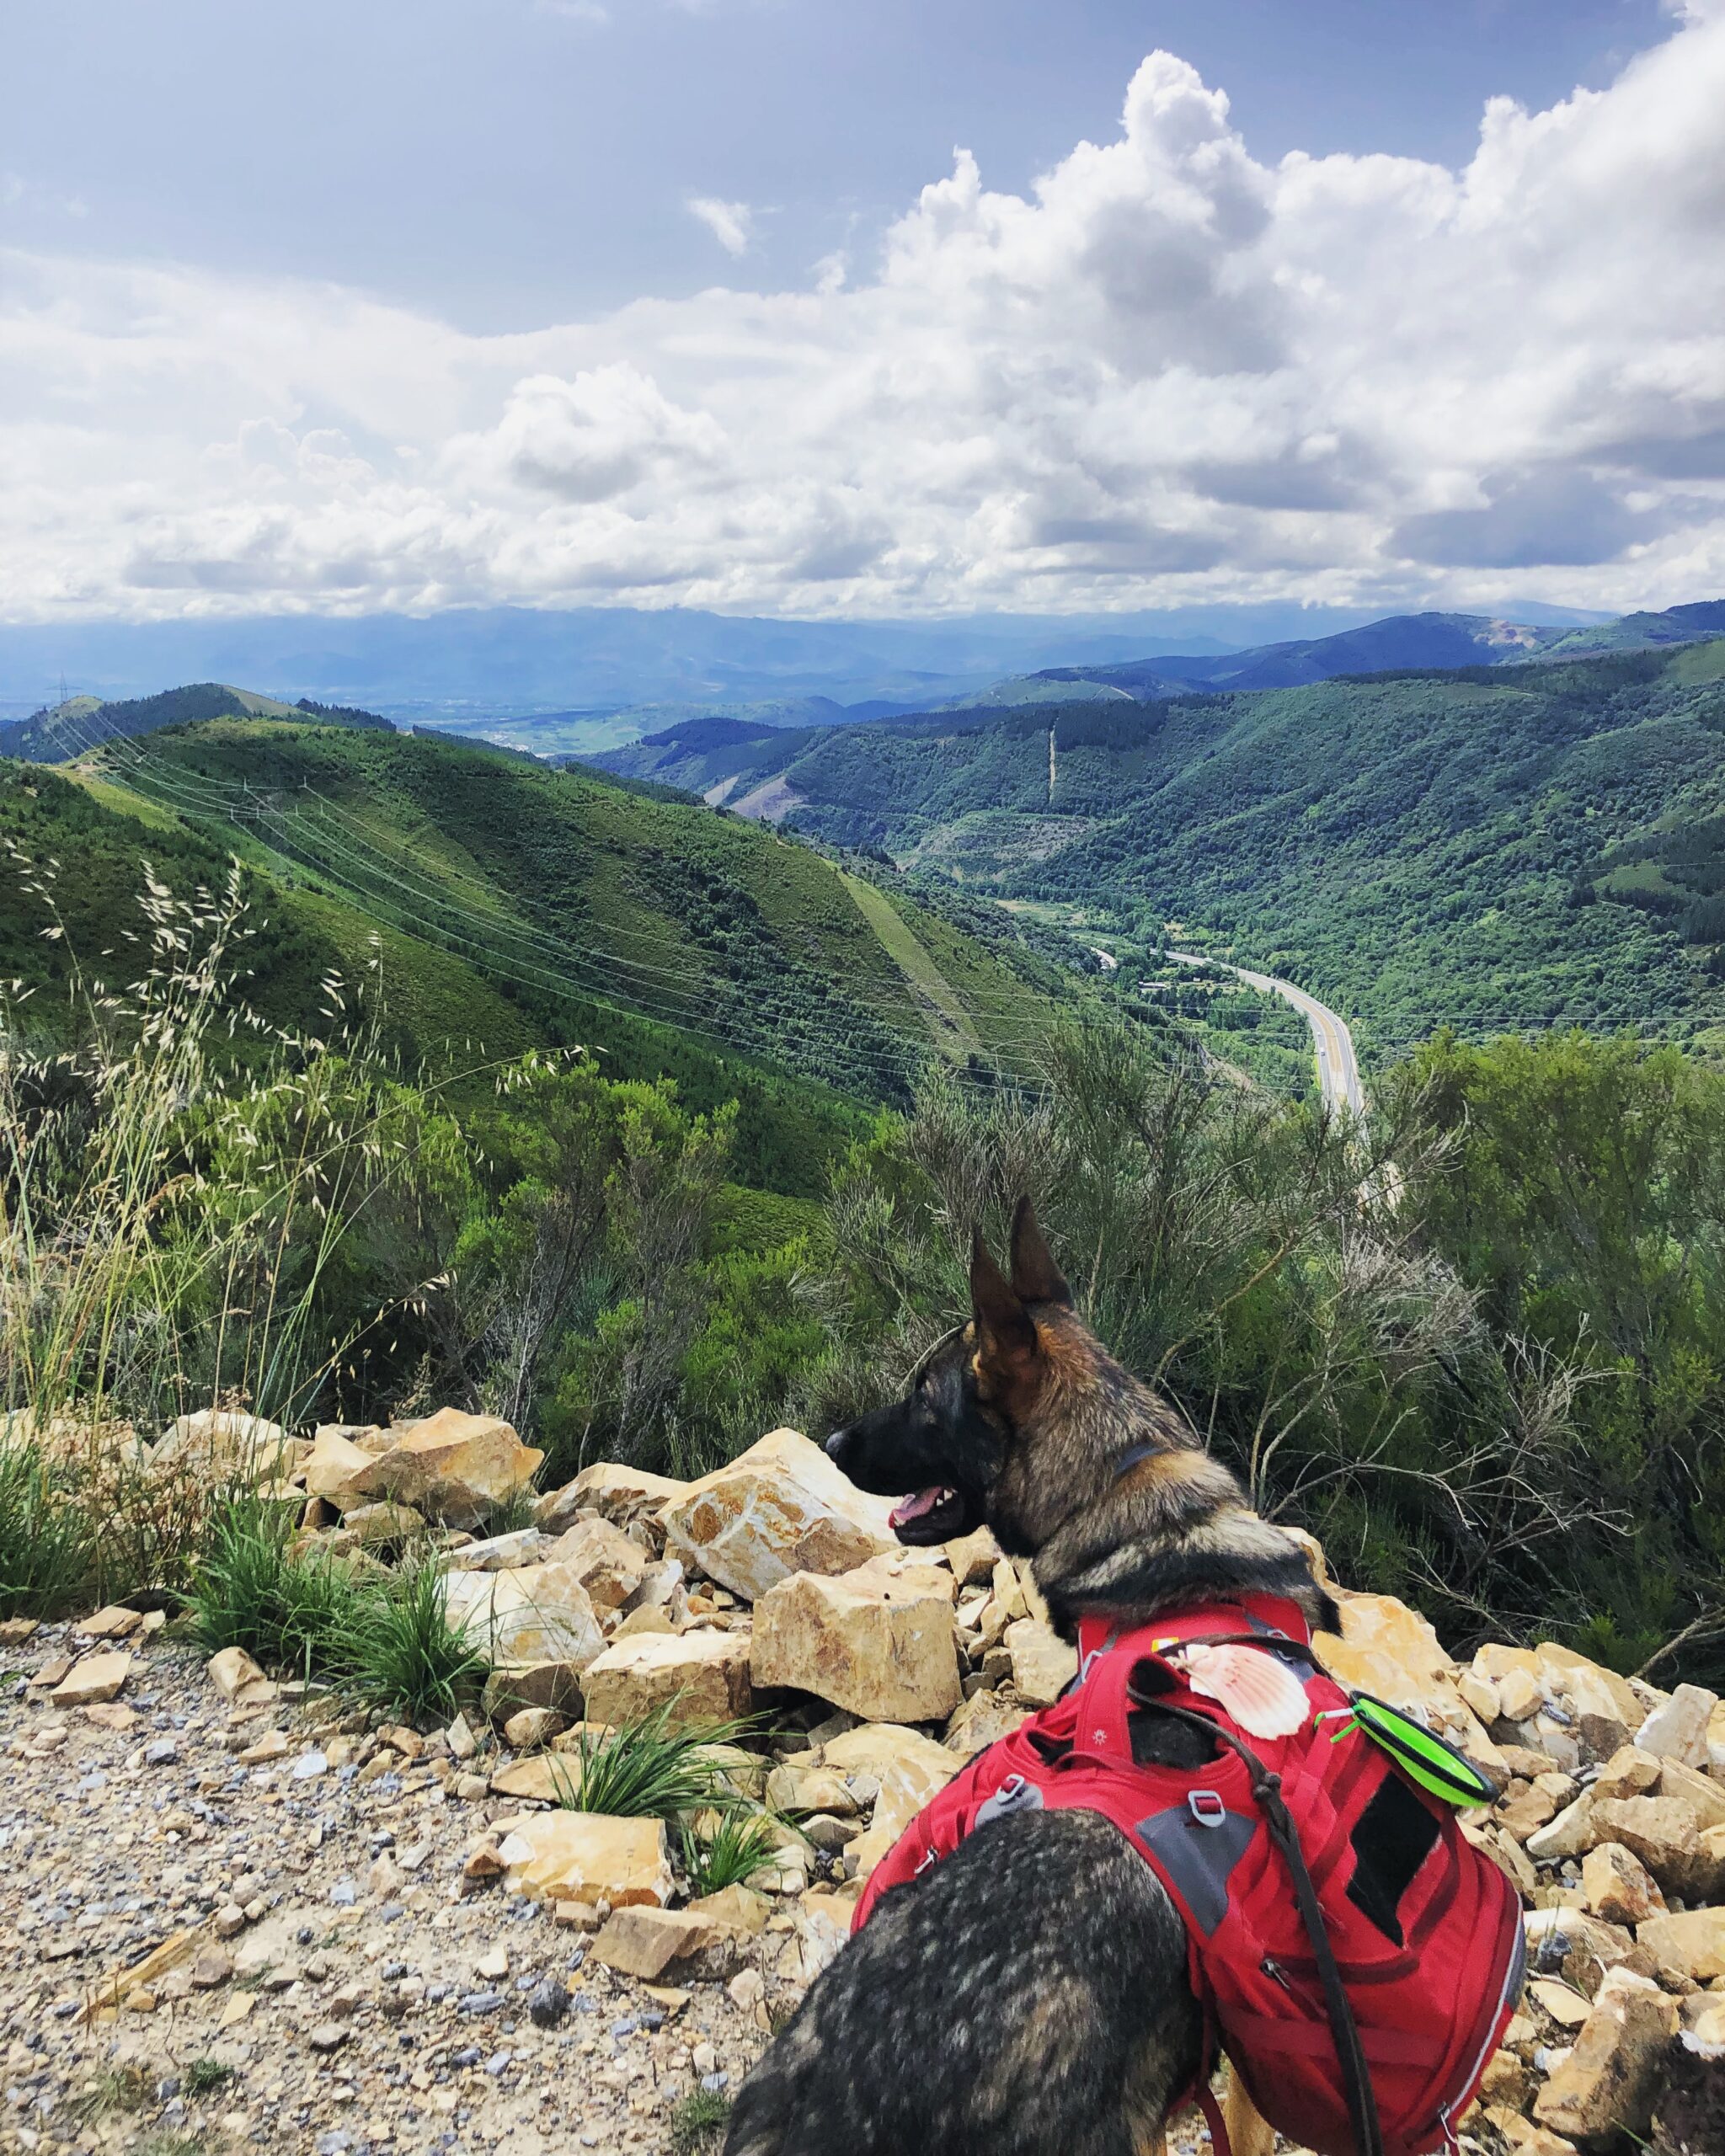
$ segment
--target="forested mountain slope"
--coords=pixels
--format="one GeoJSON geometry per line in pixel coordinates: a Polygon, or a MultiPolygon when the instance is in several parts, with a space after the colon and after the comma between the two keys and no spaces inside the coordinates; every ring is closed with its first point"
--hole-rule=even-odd
{"type": "Polygon", "coordinates": [[[1690,1033],[1725,1012],[1721,815],[1725,814],[1725,640],[1567,662],[1342,679],[1292,690],[947,714],[727,745],[681,760],[686,783],[708,787],[841,844],[882,847],[895,859],[1009,896],[1056,900],[1154,938],[1171,920],[1199,930],[1375,1022],[1380,1047],[1450,1021],[1472,1032],[1571,1021],[1600,1028],[1635,1022],[1690,1033]]]}

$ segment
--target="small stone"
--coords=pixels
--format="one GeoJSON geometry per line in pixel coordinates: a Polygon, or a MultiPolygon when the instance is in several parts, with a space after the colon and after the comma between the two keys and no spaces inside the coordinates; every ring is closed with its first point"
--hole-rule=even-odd
{"type": "Polygon", "coordinates": [[[665,1828],[661,1821],[558,1810],[526,1815],[513,1821],[499,1852],[507,1864],[507,1889],[534,1899],[608,1901],[615,1908],[634,1903],[667,1904],[674,1888],[665,1828]]]}
{"type": "Polygon", "coordinates": [[[81,1710],[85,1720],[94,1726],[118,1733],[126,1733],[135,1726],[141,1717],[135,1710],[120,1700],[95,1702],[85,1705],[81,1710]]]}
{"type": "Polygon", "coordinates": [[[1011,1660],[1012,1684],[1022,1704],[1038,1709],[1057,1700],[1077,1673],[1077,1650],[1059,1637],[1047,1624],[1033,1616],[1013,1620],[1007,1628],[1004,1642],[1011,1660]]]}
{"type": "Polygon", "coordinates": [[[190,1980],[193,1988],[198,1989],[212,1989],[227,1982],[233,1974],[235,1967],[232,1957],[220,1949],[206,1948],[197,1956],[191,1968],[190,1980]]]}
{"type": "Polygon", "coordinates": [[[177,1746],[172,1739],[165,1738],[152,1742],[144,1748],[143,1761],[146,1765],[157,1767],[177,1764],[180,1755],[177,1746]]]}
{"type": "Polygon", "coordinates": [[[134,1660],[129,1652],[116,1652],[88,1656],[78,1661],[49,1694],[53,1705],[67,1707],[114,1700],[127,1681],[134,1660]]]}
{"type": "Polygon", "coordinates": [[[463,1715],[458,1713],[444,1732],[452,1754],[457,1760],[467,1761],[475,1757],[478,1750],[477,1741],[463,1715]]]}
{"type": "Polygon", "coordinates": [[[528,1996],[529,2017],[537,2027],[548,2029],[558,2025],[567,2015],[571,2003],[569,1992],[558,1979],[553,1977],[542,1980],[528,1996]]]}
{"type": "Polygon", "coordinates": [[[1498,1680],[1496,1687],[1500,1715],[1504,1718],[1520,1724],[1534,1718],[1544,1705],[1544,1691],[1536,1676],[1525,1670],[1510,1669],[1498,1680]]]}
{"type": "Polygon", "coordinates": [[[324,1752],[312,1750],[302,1753],[295,1760],[290,1771],[295,1780],[305,1780],[319,1777],[328,1771],[331,1763],[329,1756],[324,1752]]]}
{"type": "Polygon", "coordinates": [[[83,1635],[92,1639],[126,1639],[142,1630],[143,1620],[142,1613],[121,1605],[107,1605],[74,1629],[83,1635]]]}
{"type": "Polygon", "coordinates": [[[582,1713],[581,1671],[573,1662],[554,1661],[531,1662],[510,1662],[494,1668],[485,1684],[482,1703],[483,1714],[489,1721],[504,1724],[524,1709],[545,1709],[566,1721],[582,1713]]]}
{"type": "Polygon", "coordinates": [[[339,2020],[327,2020],[315,2025],[311,2031],[307,2040],[312,2051],[323,2054],[331,2053],[339,2049],[348,2041],[349,2031],[339,2020]]]}
{"type": "Polygon", "coordinates": [[[740,1972],[725,1987],[733,2002],[740,2009],[749,2012],[761,2002],[765,1993],[765,1983],[761,1972],[756,1968],[747,1968],[740,1972]]]}
{"type": "Polygon", "coordinates": [[[617,1909],[601,1931],[590,1951],[598,1961],[622,1973],[648,1980],[656,1979],[670,1963],[713,1945],[718,1935],[713,1925],[695,1913],[644,1906],[617,1909]]]}
{"type": "Polygon", "coordinates": [[[1692,1769],[1705,1769],[1708,1763],[1708,1730],[1712,1716],[1720,1705],[1718,1695],[1692,1684],[1680,1684],[1668,1700],[1652,1711],[1640,1726],[1634,1741],[1637,1748],[1662,1760],[1669,1759],[1692,1769]]]}
{"type": "Polygon", "coordinates": [[[1551,1795],[1529,1784],[1512,1784],[1510,1793],[1496,1806],[1495,1817],[1498,1824],[1519,1842],[1525,1843],[1530,1835],[1552,1820],[1559,1808],[1551,1795]]]}
{"type": "Polygon", "coordinates": [[[265,1682],[265,1673],[245,1651],[234,1646],[219,1651],[206,1665],[207,1674],[224,1699],[232,1700],[248,1684],[265,1682]]]}
{"type": "Polygon", "coordinates": [[[225,1940],[235,1937],[245,1929],[246,1919],[243,1908],[237,1903],[230,1903],[218,1908],[212,1920],[212,1927],[217,1937],[225,1940]]]}
{"type": "Polygon", "coordinates": [[[1621,1844],[1605,1843],[1595,1846],[1584,1858],[1582,1869],[1583,1903],[1591,1913],[1608,1922],[1633,1926],[1666,1909],[1665,1899],[1659,1887],[1642,1861],[1621,1844]]]}
{"type": "Polygon", "coordinates": [[[547,1707],[526,1707],[510,1716],[504,1726],[505,1738],[512,1748],[519,1752],[533,1750],[547,1743],[552,1737],[561,1732],[568,1725],[566,1716],[547,1707]]]}
{"type": "Polygon", "coordinates": [[[510,1972],[510,1961],[506,1950],[499,1946],[489,1949],[478,1958],[475,1965],[476,1974],[492,1982],[507,1977],[510,1972]]]}
{"type": "Polygon", "coordinates": [[[1659,1786],[1663,1769],[1660,1760],[1633,1746],[1625,1746],[1610,1758],[1593,1785],[1593,1795],[1602,1800],[1616,1800],[1653,1793],[1659,1786]]]}
{"type": "Polygon", "coordinates": [[[271,1728],[237,1754],[240,1764],[250,1766],[271,1764],[288,1757],[293,1749],[291,1740],[280,1730],[271,1728]]]}
{"type": "Polygon", "coordinates": [[[1653,1956],[1662,1973],[1677,1975],[1707,1984],[1725,1977],[1725,1908],[1690,1910],[1652,1918],[1637,1928],[1637,1941],[1653,1956]]]}
{"type": "Polygon", "coordinates": [[[748,1715],[751,1706],[749,1637],[717,1630],[670,1636],[639,1636],[611,1644],[586,1668],[584,1678],[587,1719],[616,1727],[637,1721],[662,1707],[669,1709],[669,1727],[676,1729],[705,1721],[724,1721],[748,1715]]]}
{"type": "Polygon", "coordinates": [[[990,1581],[1002,1556],[991,1530],[985,1526],[943,1546],[956,1587],[962,1588],[975,1583],[990,1581]]]}
{"type": "Polygon", "coordinates": [[[1622,2134],[1643,2139],[1649,2129],[1660,2062],[1678,2027],[1678,2009],[1655,1985],[1619,1971],[1608,1979],[1567,2058],[1555,2070],[1534,2105],[1535,2121],[1572,2139],[1591,2142],[1622,2134]]]}

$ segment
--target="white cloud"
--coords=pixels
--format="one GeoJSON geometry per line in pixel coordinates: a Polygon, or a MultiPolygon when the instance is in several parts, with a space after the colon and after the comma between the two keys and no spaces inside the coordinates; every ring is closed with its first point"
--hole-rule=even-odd
{"type": "Polygon", "coordinates": [[[722,247],[734,258],[746,253],[753,238],[753,212],[747,203],[727,201],[712,197],[691,197],[686,205],[691,213],[710,231],[722,247]]]}
{"type": "MultiPolygon", "coordinates": [[[[994,191],[964,152],[891,226],[873,264],[856,243],[801,291],[711,291],[526,333],[480,338],[344,290],[14,253],[0,265],[0,607],[16,618],[85,610],[136,614],[620,601],[806,613],[1086,609],[1305,597],[1334,604],[1493,606],[1521,593],[1582,605],[1653,604],[1725,593],[1725,0],[1692,1],[1682,21],[1611,84],[1536,114],[1496,100],[1465,169],[1384,156],[1255,160],[1217,92],[1170,55],[1152,54],[1132,80],[1117,136],[1078,146],[1023,195],[994,191]]],[[[743,205],[710,203],[697,214],[738,255],[749,243],[743,205]]]]}

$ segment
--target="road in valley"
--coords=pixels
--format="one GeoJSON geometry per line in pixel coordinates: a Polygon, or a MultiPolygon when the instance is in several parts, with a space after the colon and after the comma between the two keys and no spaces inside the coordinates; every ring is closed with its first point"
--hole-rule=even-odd
{"type": "Polygon", "coordinates": [[[1355,1118],[1365,1116],[1365,1098],[1350,1030],[1339,1016],[1292,983],[1220,960],[1194,954],[1169,952],[1167,956],[1176,962],[1193,967],[1212,967],[1231,974],[1259,992],[1273,994],[1287,1001],[1306,1017],[1312,1033],[1319,1071],[1322,1097],[1332,1110],[1345,1107],[1355,1118]]]}

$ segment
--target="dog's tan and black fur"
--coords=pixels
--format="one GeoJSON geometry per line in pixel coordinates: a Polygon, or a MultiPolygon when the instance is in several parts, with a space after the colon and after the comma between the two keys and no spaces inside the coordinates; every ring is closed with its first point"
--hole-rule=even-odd
{"type": "MultiPolygon", "coordinates": [[[[1158,2147],[1167,2105],[1192,2077],[1199,2049],[1199,2015],[1187,1982],[1184,1927],[1155,1876],[1112,1825],[1093,1813],[1060,1809],[1008,1815],[978,1830],[945,1862],[884,1897],[868,1924],[822,1977],[740,2090],[726,2143],[727,2156],[1141,2156],[1158,2147]]],[[[1167,1404],[1118,1364],[1081,1319],[1026,1201],[1013,1220],[1009,1278],[976,1237],[971,1270],[972,1318],[920,1364],[905,1397],[833,1434],[827,1450],[857,1486],[878,1493],[921,1492],[897,1528],[903,1541],[932,1545],[986,1521],[1006,1550],[1029,1558],[1055,1625],[1070,1638],[1086,1615],[1132,1626],[1172,1609],[1252,1590],[1291,1597],[1317,1626],[1336,1619],[1298,1544],[1250,1511],[1232,1475],[1197,1448],[1167,1404]]],[[[1138,1756],[1190,1760],[1194,1733],[1152,1713],[1133,1732],[1138,1756]]],[[[1261,2128],[1241,2116],[1236,2156],[1268,2147],[1261,2128]]]]}

